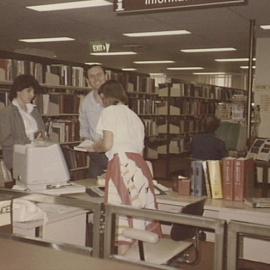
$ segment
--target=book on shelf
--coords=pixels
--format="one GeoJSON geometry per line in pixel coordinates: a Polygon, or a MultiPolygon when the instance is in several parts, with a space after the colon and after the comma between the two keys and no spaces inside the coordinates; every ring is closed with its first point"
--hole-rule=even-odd
{"type": "Polygon", "coordinates": [[[157,146],[157,150],[158,154],[168,154],[167,144],[165,142],[164,144],[157,146]]]}
{"type": "Polygon", "coordinates": [[[168,97],[169,95],[169,88],[166,86],[162,87],[161,86],[158,90],[158,96],[161,97],[168,97]]]}
{"type": "Polygon", "coordinates": [[[170,105],[169,107],[169,111],[170,115],[180,115],[181,113],[181,108],[180,108],[176,106],[170,105]]]}
{"type": "Polygon", "coordinates": [[[255,166],[254,161],[253,159],[243,158],[237,158],[234,162],[234,200],[237,201],[242,201],[246,198],[253,197],[254,193],[254,176],[255,166]]]}
{"type": "Polygon", "coordinates": [[[223,168],[222,172],[223,178],[223,195],[225,200],[234,200],[234,164],[236,159],[232,157],[227,157],[222,160],[222,164],[223,168]]]}
{"type": "Polygon", "coordinates": [[[167,101],[163,101],[159,103],[157,107],[157,114],[160,115],[167,115],[168,113],[168,103],[167,101]]]}
{"type": "Polygon", "coordinates": [[[73,147],[73,149],[77,151],[88,152],[88,148],[93,146],[94,142],[88,139],[85,140],[78,145],[73,147]]]}
{"type": "Polygon", "coordinates": [[[245,204],[246,204],[252,207],[257,208],[270,208],[270,197],[257,197],[259,198],[251,197],[253,198],[248,198],[244,200],[245,204]]]}
{"type": "Polygon", "coordinates": [[[0,67],[0,81],[5,81],[6,79],[6,73],[4,69],[0,67]]]}
{"type": "Polygon", "coordinates": [[[145,157],[148,159],[158,159],[158,152],[157,147],[146,146],[145,149],[145,157]]]}
{"type": "Polygon", "coordinates": [[[180,129],[179,125],[169,124],[169,134],[180,134],[180,129]]]}
{"type": "Polygon", "coordinates": [[[208,198],[212,198],[211,185],[210,187],[209,176],[207,164],[207,161],[202,161],[202,166],[204,177],[205,184],[206,194],[208,198]]]}
{"type": "Polygon", "coordinates": [[[60,85],[60,77],[56,74],[54,74],[50,72],[46,72],[45,75],[45,83],[51,85],[60,85]]]}
{"type": "Polygon", "coordinates": [[[207,163],[209,176],[209,180],[211,189],[212,197],[214,199],[222,199],[223,197],[222,181],[222,177],[220,161],[218,160],[208,160],[207,163]]]}
{"type": "Polygon", "coordinates": [[[202,161],[200,160],[195,160],[197,161],[192,161],[191,165],[192,169],[192,175],[191,179],[192,189],[192,195],[195,196],[202,196],[206,194],[206,190],[204,174],[202,163],[202,161]]]}

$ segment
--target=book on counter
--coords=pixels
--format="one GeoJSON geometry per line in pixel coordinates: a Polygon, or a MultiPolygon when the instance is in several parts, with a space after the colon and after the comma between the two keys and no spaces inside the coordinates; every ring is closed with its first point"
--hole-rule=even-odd
{"type": "Polygon", "coordinates": [[[237,158],[234,162],[234,200],[237,201],[242,201],[246,198],[249,198],[253,196],[254,190],[254,170],[255,172],[254,165],[254,161],[253,159],[245,158],[237,158]]]}
{"type": "Polygon", "coordinates": [[[223,183],[223,195],[225,200],[234,200],[234,165],[236,158],[231,157],[227,157],[222,160],[223,170],[222,169],[223,183]]]}
{"type": "Polygon", "coordinates": [[[270,208],[270,197],[261,197],[259,198],[249,198],[245,199],[244,203],[245,202],[248,205],[255,208],[270,208]]]}
{"type": "Polygon", "coordinates": [[[219,160],[207,160],[208,172],[210,187],[213,200],[214,199],[221,199],[223,198],[223,194],[222,179],[221,165],[219,160]]]}
{"type": "Polygon", "coordinates": [[[89,147],[91,147],[94,143],[94,142],[88,139],[85,140],[78,145],[73,147],[74,150],[79,151],[87,152],[89,147]]]}

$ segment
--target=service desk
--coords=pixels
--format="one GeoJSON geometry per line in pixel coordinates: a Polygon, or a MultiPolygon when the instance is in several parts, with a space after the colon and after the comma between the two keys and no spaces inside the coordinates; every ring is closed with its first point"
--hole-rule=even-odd
{"type": "MultiPolygon", "coordinates": [[[[217,218],[223,219],[227,221],[233,220],[253,223],[270,226],[270,208],[254,208],[249,206],[243,202],[232,201],[228,201],[220,199],[207,199],[204,210],[204,216],[208,217],[217,218]]],[[[245,238],[243,244],[242,253],[239,255],[244,259],[266,263],[270,265],[270,242],[268,241],[253,239],[249,238],[245,238]]],[[[189,203],[197,199],[197,197],[189,196],[181,196],[174,192],[167,192],[167,194],[158,196],[157,199],[159,209],[166,211],[173,212],[179,212],[181,209],[183,207],[189,203]]],[[[211,240],[211,236],[207,239],[211,240]]]]}
{"type": "MultiPolygon", "coordinates": [[[[256,223],[270,226],[270,208],[254,208],[249,206],[243,202],[232,201],[228,201],[220,199],[207,199],[204,210],[204,216],[214,218],[220,218],[228,221],[233,220],[256,223]]],[[[270,255],[269,257],[270,244],[268,241],[246,238],[244,241],[241,257],[245,259],[262,262],[270,264],[270,255]]],[[[157,198],[158,208],[161,210],[176,213],[181,211],[182,207],[199,199],[198,197],[190,196],[181,196],[171,190],[164,195],[158,195],[157,198]]],[[[76,182],[85,186],[90,187],[96,184],[96,181],[91,179],[87,179],[76,182]]],[[[73,194],[68,196],[83,199],[89,199],[89,195],[85,194],[73,194]]],[[[208,234],[208,238],[211,242],[213,238],[211,234],[208,234]]],[[[98,201],[103,200],[102,198],[94,198],[98,201]]],[[[166,227],[164,227],[164,231],[166,232],[166,227]]]]}
{"type": "Polygon", "coordinates": [[[61,246],[44,242],[34,241],[28,241],[24,239],[15,238],[13,237],[9,238],[1,236],[0,239],[0,253],[1,269],[10,270],[19,270],[23,269],[32,270],[49,270],[72,270],[76,269],[83,270],[109,270],[113,269],[122,270],[141,270],[152,269],[154,268],[119,261],[100,259],[91,257],[85,252],[76,250],[76,254],[73,250],[68,251],[60,248],[61,246]]]}
{"type": "MultiPolygon", "coordinates": [[[[12,199],[20,197],[24,200],[29,201],[37,205],[47,213],[48,219],[45,223],[44,220],[36,219],[27,219],[30,221],[13,222],[13,232],[28,237],[37,236],[40,238],[52,241],[60,242],[82,246],[85,246],[87,229],[87,218],[88,212],[93,213],[93,256],[100,256],[100,233],[99,235],[101,216],[101,211],[102,205],[88,196],[87,199],[68,198],[61,196],[55,196],[35,193],[23,192],[5,189],[0,189],[0,196],[8,194],[12,199]]],[[[81,194],[83,197],[85,194],[81,194]]]]}

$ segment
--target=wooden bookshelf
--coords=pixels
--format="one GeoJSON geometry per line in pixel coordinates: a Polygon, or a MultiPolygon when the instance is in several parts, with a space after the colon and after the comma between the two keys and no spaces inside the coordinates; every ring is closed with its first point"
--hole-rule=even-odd
{"type": "MultiPolygon", "coordinates": [[[[79,153],[72,150],[72,146],[80,140],[79,133],[79,123],[78,119],[79,113],[79,105],[84,96],[91,90],[86,84],[84,74],[88,66],[81,63],[76,63],[43,57],[20,54],[4,51],[0,51],[0,100],[1,104],[9,105],[8,92],[14,78],[20,74],[31,74],[37,79],[42,87],[43,93],[37,96],[36,103],[42,114],[50,140],[60,143],[66,153],[69,147],[68,154],[65,153],[70,170],[73,179],[81,178],[83,174],[81,171],[87,172],[87,158],[82,158],[80,155],[87,157],[87,153],[79,153]],[[78,159],[81,161],[77,164],[78,159]]],[[[155,93],[154,80],[145,74],[129,72],[124,72],[120,70],[108,68],[105,67],[106,75],[107,79],[115,79],[121,82],[128,92],[130,98],[130,102],[129,106],[140,116],[146,127],[146,137],[152,137],[157,136],[156,125],[156,104],[157,94],[155,93]]]]}
{"type": "Polygon", "coordinates": [[[195,134],[204,132],[204,120],[207,115],[216,115],[218,103],[232,103],[235,95],[240,93],[243,94],[243,90],[217,86],[200,84],[172,79],[171,83],[160,84],[157,91],[158,95],[157,114],[157,128],[160,138],[163,137],[157,149],[159,160],[156,167],[160,168],[163,159],[163,172],[157,173],[156,178],[168,178],[173,177],[176,173],[180,174],[189,175],[190,171],[190,163],[187,159],[189,155],[192,137],[195,134]]]}

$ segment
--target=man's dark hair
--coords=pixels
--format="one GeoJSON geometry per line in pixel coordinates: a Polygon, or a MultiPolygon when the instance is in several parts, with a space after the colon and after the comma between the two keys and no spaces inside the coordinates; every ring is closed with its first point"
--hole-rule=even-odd
{"type": "Polygon", "coordinates": [[[214,133],[220,125],[220,119],[216,118],[218,117],[212,116],[207,116],[207,118],[205,120],[205,131],[208,133],[214,133]]]}

